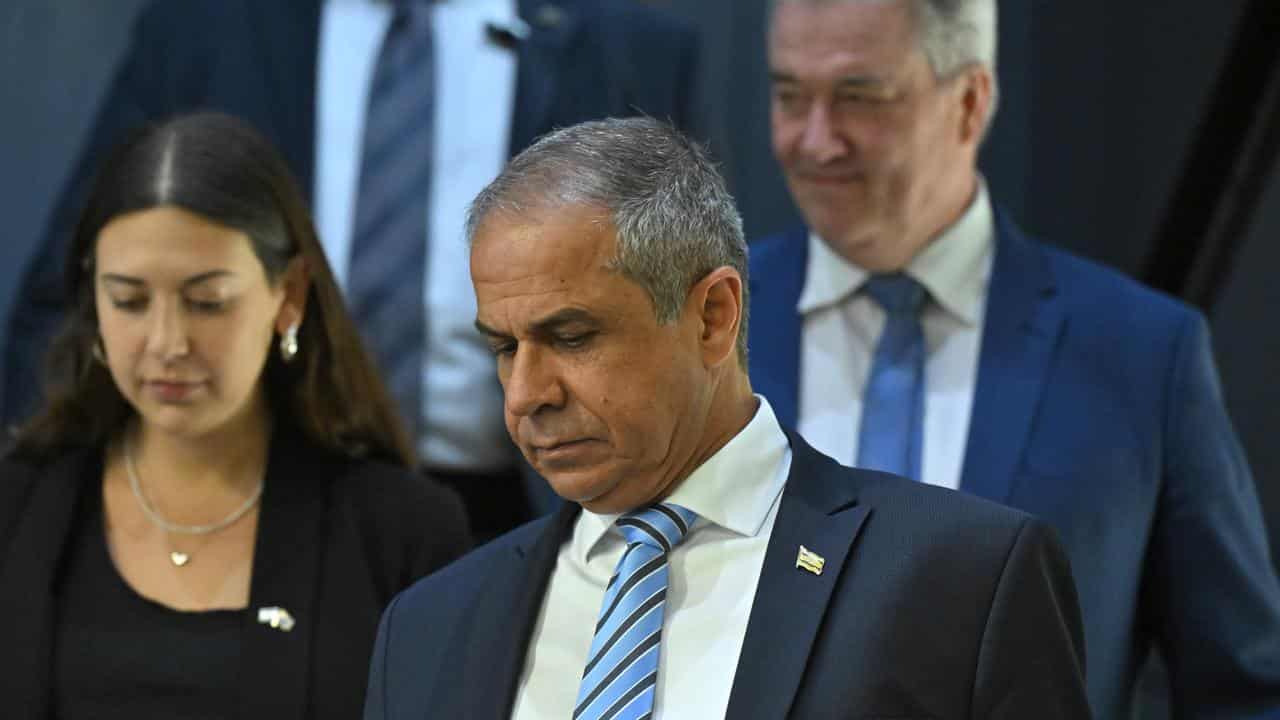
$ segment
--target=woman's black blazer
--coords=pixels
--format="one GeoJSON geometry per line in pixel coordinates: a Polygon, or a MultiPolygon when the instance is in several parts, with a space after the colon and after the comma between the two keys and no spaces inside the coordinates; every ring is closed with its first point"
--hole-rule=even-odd
{"type": "MultiPolygon", "coordinates": [[[[386,464],[351,460],[323,450],[282,431],[273,438],[259,518],[249,603],[244,622],[238,687],[243,717],[279,720],[348,720],[361,716],[369,662],[380,613],[396,592],[462,554],[470,545],[464,510],[456,495],[415,473],[386,464]],[[289,633],[258,622],[258,608],[284,607],[297,622],[289,633]]],[[[65,553],[87,494],[101,491],[102,448],[75,450],[47,463],[7,459],[0,463],[0,707],[5,717],[41,720],[50,716],[52,652],[55,624],[55,596],[65,553]]]]}

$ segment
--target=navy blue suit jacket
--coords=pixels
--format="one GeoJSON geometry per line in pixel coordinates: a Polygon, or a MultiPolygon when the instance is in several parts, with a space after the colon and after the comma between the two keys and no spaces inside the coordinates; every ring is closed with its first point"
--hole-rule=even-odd
{"type": "MultiPolygon", "coordinates": [[[[206,109],[220,110],[249,120],[281,150],[308,197],[313,189],[317,60],[322,0],[164,0],[150,4],[139,17],[130,49],[99,114],[78,167],[53,213],[50,230],[37,256],[30,260],[8,329],[0,390],[0,418],[13,423],[34,408],[42,357],[64,309],[63,264],[71,230],[92,177],[107,151],[131,130],[179,112],[206,109]]],[[[514,155],[546,131],[592,119],[643,112],[687,128],[691,122],[697,44],[692,30],[629,0],[518,0],[518,12],[531,28],[530,36],[512,50],[517,53],[516,91],[509,146],[514,155]]]]}
{"type": "MultiPolygon", "coordinates": [[[[793,460],[766,554],[733,683],[727,715],[734,720],[778,720],[782,718],[946,718],[1019,719],[1087,718],[1079,613],[1068,564],[1052,531],[1027,515],[951,491],[920,485],[889,474],[843,468],[790,434],[793,460]],[[796,556],[801,544],[826,558],[820,576],[797,568],[796,556]]],[[[375,648],[365,709],[365,720],[487,719],[509,717],[536,619],[561,545],[570,537],[579,506],[567,503],[561,511],[511,532],[398,595],[383,615],[375,648]]],[[[662,718],[686,717],[675,707],[658,710],[662,718]]]]}
{"type": "MultiPolygon", "coordinates": [[[[1089,667],[1088,686],[1094,712],[1101,718],[1127,717],[1140,664],[1153,642],[1161,648],[1170,670],[1174,707],[1195,717],[1245,717],[1280,704],[1280,588],[1271,561],[1253,479],[1224,408],[1204,319],[1199,314],[1116,273],[1029,240],[997,211],[997,239],[968,442],[961,474],[961,490],[1035,514],[1057,529],[1070,555],[1083,611],[1089,667]]],[[[807,265],[807,229],[754,242],[750,249],[750,365],[753,388],[768,398],[783,426],[796,427],[800,372],[801,320],[796,309],[807,265]]]]}

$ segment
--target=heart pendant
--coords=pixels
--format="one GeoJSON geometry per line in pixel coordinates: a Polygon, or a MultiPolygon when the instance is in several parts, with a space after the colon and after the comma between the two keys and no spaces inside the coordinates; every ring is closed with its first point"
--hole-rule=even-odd
{"type": "Polygon", "coordinates": [[[170,556],[171,562],[178,567],[184,567],[190,560],[190,556],[186,553],[175,551],[171,551],[170,556]]]}

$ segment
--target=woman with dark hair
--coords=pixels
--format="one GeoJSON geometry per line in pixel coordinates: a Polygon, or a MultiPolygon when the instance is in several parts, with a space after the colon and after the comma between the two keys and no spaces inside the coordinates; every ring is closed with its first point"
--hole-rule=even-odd
{"type": "Polygon", "coordinates": [[[408,438],[343,305],[297,187],[276,150],[243,123],[225,115],[196,114],[177,118],[143,132],[119,148],[101,171],[73,239],[66,275],[74,312],[50,353],[47,404],[19,433],[0,473],[0,715],[25,718],[354,718],[360,713],[378,614],[396,592],[462,553],[470,542],[458,498],[416,474],[408,438]]]}

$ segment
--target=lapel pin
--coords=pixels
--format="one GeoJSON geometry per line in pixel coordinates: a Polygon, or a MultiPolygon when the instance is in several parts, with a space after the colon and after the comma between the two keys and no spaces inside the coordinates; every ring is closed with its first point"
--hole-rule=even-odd
{"type": "Polygon", "coordinates": [[[284,632],[290,632],[293,628],[295,624],[295,620],[288,611],[283,608],[275,606],[259,608],[257,617],[257,621],[261,624],[267,625],[274,629],[280,630],[284,632]]]}
{"type": "Polygon", "coordinates": [[[803,569],[816,575],[821,575],[825,562],[824,558],[801,545],[797,557],[796,568],[803,569]]]}

